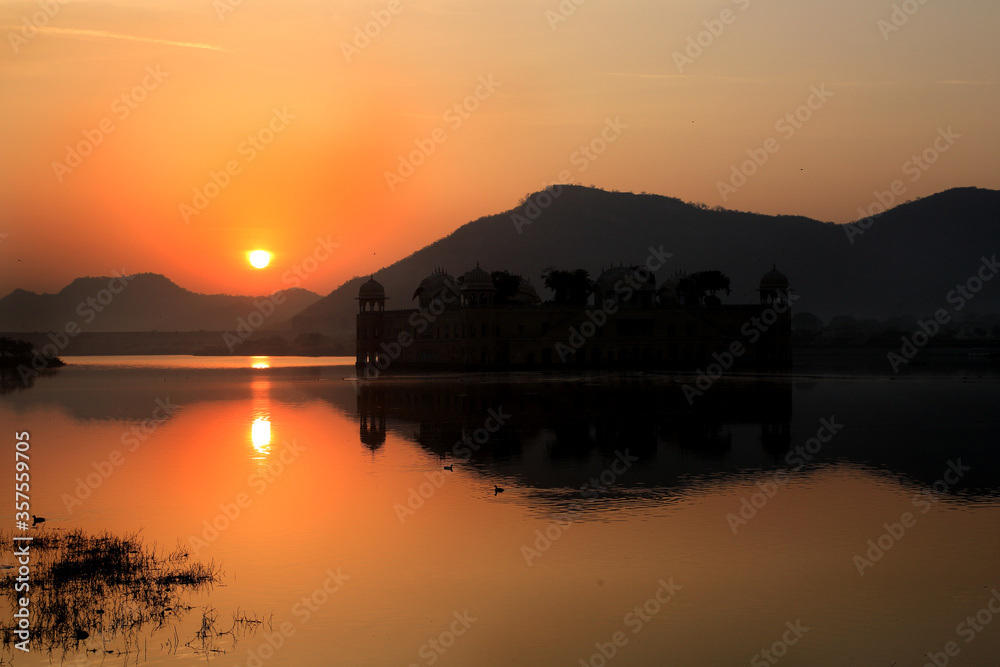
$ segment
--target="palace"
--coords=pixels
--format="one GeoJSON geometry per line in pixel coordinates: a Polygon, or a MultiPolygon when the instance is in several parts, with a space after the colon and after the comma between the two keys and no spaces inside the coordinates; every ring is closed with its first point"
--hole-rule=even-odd
{"type": "Polygon", "coordinates": [[[543,302],[530,281],[521,278],[515,293],[502,296],[492,276],[478,265],[457,279],[441,268],[423,279],[413,294],[417,308],[385,310],[386,295],[383,286],[372,277],[359,288],[356,343],[358,373],[370,378],[387,372],[444,369],[492,370],[505,369],[607,368],[694,369],[711,362],[718,355],[732,354],[736,366],[775,368],[791,364],[790,290],[787,278],[774,268],[760,279],[758,304],[723,305],[713,298],[690,298],[677,288],[686,276],[678,274],[658,285],[652,273],[639,266],[615,267],[603,271],[594,283],[587,306],[543,302]]]}

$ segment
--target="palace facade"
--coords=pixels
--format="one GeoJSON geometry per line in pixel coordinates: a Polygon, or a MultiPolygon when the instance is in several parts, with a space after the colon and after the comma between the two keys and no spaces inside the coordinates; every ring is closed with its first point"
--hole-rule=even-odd
{"type": "Polygon", "coordinates": [[[761,278],[758,304],[705,305],[710,299],[690,301],[677,292],[683,276],[678,274],[657,286],[655,276],[641,266],[607,268],[597,279],[587,306],[544,303],[530,281],[522,278],[516,292],[500,300],[492,276],[477,266],[456,279],[443,269],[436,270],[419,283],[412,297],[417,307],[386,311],[386,289],[373,277],[359,288],[356,343],[358,375],[374,377],[387,372],[441,369],[470,370],[580,368],[628,368],[695,369],[731,355],[733,366],[774,368],[791,365],[790,291],[787,278],[774,268],[761,278]]]}

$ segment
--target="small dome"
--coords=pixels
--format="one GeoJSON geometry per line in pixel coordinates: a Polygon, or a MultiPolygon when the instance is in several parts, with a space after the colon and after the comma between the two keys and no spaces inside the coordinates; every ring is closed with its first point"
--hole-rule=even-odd
{"type": "Polygon", "coordinates": [[[771,270],[761,278],[759,290],[787,290],[789,286],[788,278],[773,265],[771,270]]]}
{"type": "Polygon", "coordinates": [[[454,281],[450,275],[443,269],[437,269],[435,272],[423,279],[418,287],[415,291],[412,298],[419,298],[429,300],[446,290],[454,290],[454,281]]]}
{"type": "MultiPolygon", "coordinates": [[[[629,284],[626,280],[629,276],[633,277],[632,283],[638,280],[638,273],[641,267],[632,265],[634,266],[624,266],[612,267],[603,271],[595,281],[594,285],[597,292],[602,295],[609,295],[615,292],[615,286],[620,284],[629,284]]],[[[655,277],[650,271],[645,272],[649,274],[647,280],[641,285],[640,290],[651,290],[655,289],[655,277]]]]}
{"type": "Polygon", "coordinates": [[[385,299],[385,289],[381,284],[372,277],[359,288],[359,299],[385,299]]]}
{"type": "Polygon", "coordinates": [[[675,274],[660,284],[656,291],[659,293],[671,293],[676,294],[681,280],[682,280],[688,277],[683,274],[675,274]]]}
{"type": "Polygon", "coordinates": [[[515,303],[522,304],[536,304],[541,303],[541,298],[534,286],[528,279],[521,278],[517,292],[511,300],[515,303]]]}
{"type": "Polygon", "coordinates": [[[482,269],[477,263],[476,267],[464,274],[461,279],[463,289],[476,291],[495,290],[495,287],[491,275],[482,269]]]}
{"type": "Polygon", "coordinates": [[[678,279],[673,277],[663,282],[658,288],[656,293],[660,299],[661,303],[667,304],[668,303],[672,304],[677,302],[678,298],[678,279]]]}

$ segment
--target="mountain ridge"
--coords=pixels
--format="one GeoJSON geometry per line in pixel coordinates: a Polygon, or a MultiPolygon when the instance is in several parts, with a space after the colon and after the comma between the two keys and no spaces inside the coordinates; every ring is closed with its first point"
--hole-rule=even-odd
{"type": "Polygon", "coordinates": [[[76,278],[56,293],[37,293],[18,288],[0,300],[0,331],[12,332],[61,331],[72,321],[92,332],[152,331],[223,331],[236,329],[238,317],[245,317],[255,310],[257,301],[269,298],[282,303],[275,305],[275,316],[266,323],[265,328],[273,328],[318,300],[321,295],[296,287],[261,296],[246,296],[222,294],[201,294],[182,287],[163,275],[146,272],[123,276],[89,276],[76,278]]]}
{"type": "MultiPolygon", "coordinates": [[[[724,303],[755,302],[757,281],[774,265],[788,276],[793,290],[801,296],[795,309],[828,319],[836,315],[883,319],[896,316],[926,317],[944,304],[949,289],[975,272],[981,260],[1000,250],[1000,191],[971,187],[954,188],[900,204],[884,212],[846,225],[795,215],[772,215],[706,206],[660,195],[610,191],[565,184],[527,195],[514,208],[478,218],[374,273],[350,278],[324,297],[300,288],[279,291],[287,300],[262,328],[269,330],[291,329],[293,333],[317,333],[353,341],[357,289],[372,274],[386,287],[389,308],[414,308],[411,296],[421,279],[440,266],[458,276],[480,263],[485,270],[506,270],[525,276],[545,295],[540,275],[546,267],[588,269],[593,279],[608,264],[641,264],[652,246],[674,254],[657,277],[660,281],[676,271],[720,270],[732,279],[732,293],[724,303]]],[[[90,331],[233,330],[238,317],[247,317],[260,297],[195,293],[156,273],[130,275],[132,286],[107,307],[112,317],[103,314],[90,331]]],[[[41,331],[58,329],[77,314],[68,302],[103,289],[111,276],[77,278],[55,294],[39,294],[18,288],[0,300],[0,331],[41,331]]],[[[1000,285],[980,292],[967,312],[1000,313],[1000,285]]]]}
{"type": "MultiPolygon", "coordinates": [[[[409,298],[422,278],[440,266],[459,276],[479,262],[487,270],[505,269],[526,276],[544,294],[539,275],[546,266],[587,269],[593,278],[608,263],[641,264],[649,246],[661,245],[673,254],[672,263],[658,275],[658,281],[677,270],[719,269],[732,278],[734,291],[728,302],[756,301],[757,281],[774,264],[787,275],[801,298],[796,309],[829,318],[839,314],[859,317],[926,316],[943,303],[950,281],[963,279],[976,269],[981,254],[989,256],[1000,247],[1000,192],[974,187],[956,188],[904,203],[863,222],[867,229],[793,215],[770,215],[703,206],[660,195],[611,192],[580,186],[559,186],[530,194],[510,210],[478,218],[373,274],[385,286],[391,308],[413,307],[409,298]],[[861,231],[851,238],[847,231],[861,231]]],[[[344,336],[352,332],[358,287],[368,276],[354,277],[293,318],[293,329],[344,336]]],[[[980,297],[975,308],[1000,312],[1000,291],[980,297]]]]}

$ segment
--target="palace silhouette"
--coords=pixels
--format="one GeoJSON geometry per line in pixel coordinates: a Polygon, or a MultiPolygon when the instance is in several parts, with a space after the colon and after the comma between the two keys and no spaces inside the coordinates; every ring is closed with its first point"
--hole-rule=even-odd
{"type": "Polygon", "coordinates": [[[478,265],[456,279],[440,267],[421,281],[412,296],[418,307],[387,311],[385,288],[373,277],[359,288],[355,360],[360,375],[371,378],[387,372],[441,369],[480,369],[636,368],[693,369],[730,355],[733,366],[780,367],[791,365],[791,302],[788,279],[774,267],[759,282],[759,304],[722,304],[711,298],[693,298],[678,289],[686,275],[676,274],[658,286],[654,275],[638,266],[619,266],[604,270],[594,283],[587,304],[543,303],[531,281],[521,278],[515,292],[500,300],[494,278],[478,265]]]}

